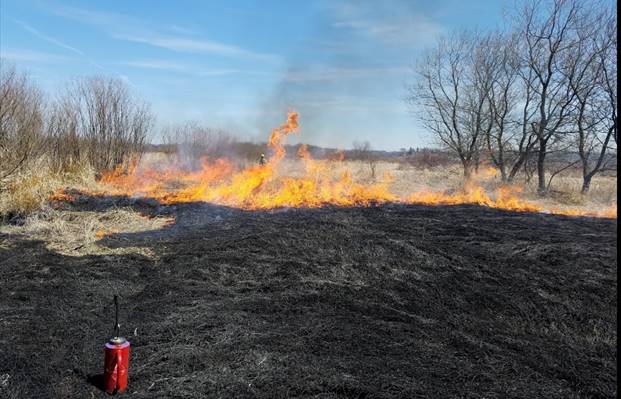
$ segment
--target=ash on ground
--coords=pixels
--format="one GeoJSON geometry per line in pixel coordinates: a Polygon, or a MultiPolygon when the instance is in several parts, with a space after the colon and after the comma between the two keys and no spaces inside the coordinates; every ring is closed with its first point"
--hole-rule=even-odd
{"type": "Polygon", "coordinates": [[[391,205],[362,208],[327,208],[251,212],[200,203],[162,209],[158,204],[126,203],[92,204],[87,200],[56,211],[69,230],[37,230],[27,224],[0,228],[0,372],[2,397],[105,397],[95,382],[103,367],[102,348],[112,332],[113,318],[112,295],[120,294],[122,332],[132,343],[129,392],[135,398],[172,397],[344,397],[489,397],[602,398],[616,396],[617,263],[616,220],[513,213],[474,206],[435,207],[391,205]],[[105,224],[107,220],[119,227],[77,249],[76,242],[62,246],[87,220],[105,224]],[[134,222],[152,223],[136,229],[123,228],[121,213],[134,222]]]}

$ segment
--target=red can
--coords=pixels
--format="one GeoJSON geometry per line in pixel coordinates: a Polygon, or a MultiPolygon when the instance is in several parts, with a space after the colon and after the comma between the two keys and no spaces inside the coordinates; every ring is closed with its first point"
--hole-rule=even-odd
{"type": "Polygon", "coordinates": [[[105,344],[104,385],[105,391],[109,394],[126,391],[128,382],[128,375],[130,348],[130,342],[120,337],[115,337],[105,344]]]}

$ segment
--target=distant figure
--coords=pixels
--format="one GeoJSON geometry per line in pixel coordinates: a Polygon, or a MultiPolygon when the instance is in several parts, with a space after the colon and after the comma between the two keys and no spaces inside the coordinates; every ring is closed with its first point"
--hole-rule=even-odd
{"type": "Polygon", "coordinates": [[[266,162],[265,155],[263,153],[260,155],[259,164],[261,165],[265,165],[267,161],[266,162]]]}

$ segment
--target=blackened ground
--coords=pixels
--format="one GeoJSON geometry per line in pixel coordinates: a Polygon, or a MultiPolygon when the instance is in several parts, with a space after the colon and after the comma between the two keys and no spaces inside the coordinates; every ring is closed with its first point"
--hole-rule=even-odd
{"type": "Polygon", "coordinates": [[[534,214],[516,214],[473,206],[438,207],[402,206],[249,212],[192,203],[173,210],[177,222],[159,231],[114,235],[97,242],[108,248],[127,246],[149,247],[154,256],[138,255],[66,256],[48,250],[44,242],[13,235],[0,235],[0,368],[0,398],[105,397],[97,386],[102,367],[102,347],[112,331],[112,294],[122,295],[122,330],[132,344],[129,396],[137,398],[271,397],[372,398],[430,397],[515,398],[600,398],[616,396],[617,292],[616,221],[534,214]]]}

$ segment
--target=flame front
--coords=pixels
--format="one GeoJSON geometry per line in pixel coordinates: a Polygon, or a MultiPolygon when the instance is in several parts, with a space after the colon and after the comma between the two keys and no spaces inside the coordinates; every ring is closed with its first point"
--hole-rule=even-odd
{"type": "MultiPolygon", "coordinates": [[[[616,205],[601,213],[590,213],[574,209],[545,209],[540,205],[521,199],[519,187],[502,187],[490,194],[473,180],[467,183],[461,191],[449,194],[443,192],[423,191],[415,192],[401,198],[390,191],[392,176],[386,174],[372,184],[364,184],[354,181],[352,171],[342,167],[336,172],[334,166],[344,159],[341,153],[332,160],[316,160],[312,158],[306,146],[301,146],[297,154],[304,166],[303,176],[291,176],[281,167],[286,154],[284,144],[288,135],[299,131],[298,116],[297,112],[289,112],[285,123],[272,131],[268,143],[272,155],[266,163],[238,169],[230,159],[202,160],[202,167],[196,171],[187,171],[173,165],[160,170],[147,167],[139,167],[133,162],[128,169],[118,169],[101,177],[100,182],[107,188],[100,194],[150,197],[167,204],[201,201],[245,209],[269,209],[283,207],[319,207],[324,205],[353,206],[365,206],[390,202],[397,202],[411,204],[440,205],[476,204],[489,207],[526,212],[545,212],[572,215],[584,215],[616,218],[616,205]]],[[[494,168],[483,169],[482,174],[489,177],[498,173],[494,168]]]]}

